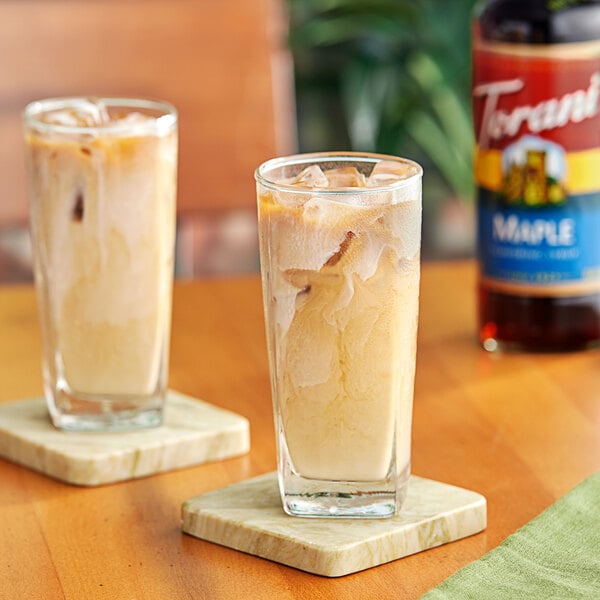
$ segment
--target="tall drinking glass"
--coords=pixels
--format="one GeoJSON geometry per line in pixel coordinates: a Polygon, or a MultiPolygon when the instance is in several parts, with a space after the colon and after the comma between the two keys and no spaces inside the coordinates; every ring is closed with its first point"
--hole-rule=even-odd
{"type": "Polygon", "coordinates": [[[261,165],[256,171],[263,294],[278,452],[278,472],[283,508],[290,515],[325,517],[385,517],[394,515],[404,500],[410,469],[410,449],[420,267],[421,192],[422,169],[416,163],[396,157],[354,153],[318,153],[274,159],[261,165]]]}
{"type": "Polygon", "coordinates": [[[112,98],[97,99],[65,98],[35,101],[24,110],[26,158],[34,264],[43,339],[43,371],[46,398],[53,423],[60,428],[78,430],[122,429],[160,425],[166,393],[174,248],[177,156],[177,113],[171,105],[154,101],[112,98]]]}

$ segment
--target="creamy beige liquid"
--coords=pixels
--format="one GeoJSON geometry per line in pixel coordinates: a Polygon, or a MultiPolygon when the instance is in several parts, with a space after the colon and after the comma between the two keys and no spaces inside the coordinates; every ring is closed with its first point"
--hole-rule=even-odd
{"type": "Polygon", "coordinates": [[[372,194],[366,206],[358,199],[352,204],[335,195],[304,194],[295,197],[264,189],[259,201],[261,256],[268,275],[264,287],[274,392],[278,400],[280,425],[294,471],[305,478],[344,481],[372,481],[385,479],[394,458],[398,471],[409,465],[419,281],[420,197],[414,190],[397,195],[393,204],[388,196],[372,194]]]}
{"type": "MultiPolygon", "coordinates": [[[[93,135],[70,136],[29,130],[26,136],[32,229],[37,267],[36,275],[42,311],[42,322],[47,334],[45,367],[52,381],[59,381],[75,394],[134,395],[152,394],[157,385],[162,356],[169,332],[175,221],[176,132],[161,136],[137,134],[132,126],[131,133],[112,128],[103,133],[101,128],[93,135]]],[[[144,117],[137,115],[132,122],[143,121],[144,117]]]]}

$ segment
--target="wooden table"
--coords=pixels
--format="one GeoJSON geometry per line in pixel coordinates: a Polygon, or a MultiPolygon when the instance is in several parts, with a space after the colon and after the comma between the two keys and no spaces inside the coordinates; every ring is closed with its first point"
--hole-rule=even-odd
{"type": "MultiPolygon", "coordinates": [[[[179,516],[181,502],[194,495],[275,469],[275,454],[259,278],[179,282],[175,288],[170,382],[173,388],[247,416],[251,421],[252,449],[247,456],[120,484],[94,488],[71,487],[0,459],[0,599],[8,599],[224,599],[352,599],[415,598],[490,549],[600,467],[600,352],[542,355],[489,355],[479,349],[475,340],[475,265],[468,262],[428,264],[423,268],[421,316],[414,421],[413,472],[475,490],[488,498],[488,529],[479,535],[340,579],[321,578],[181,534],[179,516]]],[[[40,394],[42,386],[39,370],[40,343],[33,290],[27,286],[0,289],[0,402],[40,394]]]]}

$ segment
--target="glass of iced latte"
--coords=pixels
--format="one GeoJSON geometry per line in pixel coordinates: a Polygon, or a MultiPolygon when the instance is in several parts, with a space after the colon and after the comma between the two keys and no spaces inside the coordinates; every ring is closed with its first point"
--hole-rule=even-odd
{"type": "Polygon", "coordinates": [[[283,508],[290,515],[322,517],[387,517],[395,514],[404,500],[410,469],[410,447],[420,268],[421,192],[422,169],[414,162],[394,157],[354,153],[319,153],[272,159],[256,170],[263,293],[278,452],[278,472],[283,508]]]}
{"type": "Polygon", "coordinates": [[[32,102],[24,111],[26,158],[35,275],[43,338],[43,367],[45,392],[52,421],[58,428],[78,430],[106,430],[159,426],[166,394],[175,229],[177,151],[177,113],[173,107],[165,103],[142,100],[107,98],[103,99],[65,98],[32,102]]]}

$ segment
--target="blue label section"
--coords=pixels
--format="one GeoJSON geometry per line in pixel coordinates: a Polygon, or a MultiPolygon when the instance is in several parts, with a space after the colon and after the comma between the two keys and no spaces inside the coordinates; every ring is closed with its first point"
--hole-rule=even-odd
{"type": "Polygon", "coordinates": [[[566,203],[560,206],[548,206],[532,208],[508,206],[500,200],[497,193],[484,189],[479,189],[478,230],[478,250],[484,276],[505,282],[536,285],[600,281],[600,193],[596,193],[569,197],[566,203]]]}

